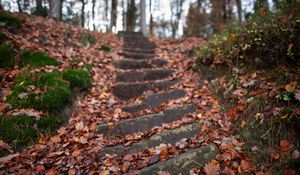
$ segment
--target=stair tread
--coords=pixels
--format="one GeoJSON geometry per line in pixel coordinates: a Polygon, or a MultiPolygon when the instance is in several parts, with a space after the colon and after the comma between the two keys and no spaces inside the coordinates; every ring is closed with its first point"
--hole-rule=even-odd
{"type": "Polygon", "coordinates": [[[178,174],[182,173],[182,175],[189,175],[189,171],[193,168],[195,168],[200,169],[202,164],[202,166],[209,162],[213,159],[215,159],[218,154],[219,154],[219,150],[215,144],[209,144],[209,145],[190,150],[185,153],[180,155],[176,157],[163,162],[158,163],[145,168],[140,171],[139,174],[144,175],[151,175],[155,174],[160,171],[164,171],[169,173],[172,174],[178,174]]]}
{"type": "Polygon", "coordinates": [[[174,74],[174,70],[170,69],[145,69],[147,70],[139,71],[134,70],[123,72],[118,72],[116,76],[116,81],[119,82],[137,82],[150,81],[162,79],[166,78],[172,75],[173,72],[174,74]]]}
{"type": "Polygon", "coordinates": [[[124,106],[121,108],[123,111],[130,112],[135,112],[140,111],[145,109],[149,109],[153,108],[158,107],[169,100],[173,100],[184,97],[186,94],[186,92],[185,91],[180,89],[181,90],[174,90],[165,92],[161,92],[149,95],[150,96],[145,97],[144,101],[140,103],[135,103],[130,105],[124,106]]]}
{"type": "Polygon", "coordinates": [[[188,138],[192,137],[197,134],[200,130],[201,126],[199,122],[194,122],[194,123],[181,126],[177,128],[169,130],[164,131],[160,133],[154,135],[148,138],[136,143],[134,143],[128,147],[126,147],[123,145],[118,145],[104,148],[99,154],[99,157],[102,157],[107,154],[115,154],[122,155],[135,153],[140,151],[144,151],[145,149],[158,146],[161,144],[167,144],[176,145],[174,144],[184,138],[188,138]]]}
{"type": "Polygon", "coordinates": [[[145,91],[152,90],[156,89],[161,90],[168,88],[180,82],[179,80],[164,80],[166,81],[152,82],[145,82],[127,83],[118,83],[113,87],[112,91],[113,95],[117,97],[121,100],[128,100],[135,97],[142,95],[145,91]]]}
{"type": "Polygon", "coordinates": [[[167,109],[159,113],[147,115],[131,119],[121,121],[111,128],[110,129],[108,124],[103,124],[98,126],[96,130],[96,132],[100,133],[104,135],[119,136],[131,135],[138,132],[143,132],[151,129],[157,126],[161,126],[163,123],[167,123],[181,119],[185,115],[193,112],[196,110],[196,106],[193,104],[190,104],[186,105],[167,109]]]}
{"type": "Polygon", "coordinates": [[[121,59],[123,60],[115,61],[113,62],[114,66],[121,69],[135,69],[148,68],[161,67],[165,65],[168,62],[162,59],[128,59],[121,59]]]}

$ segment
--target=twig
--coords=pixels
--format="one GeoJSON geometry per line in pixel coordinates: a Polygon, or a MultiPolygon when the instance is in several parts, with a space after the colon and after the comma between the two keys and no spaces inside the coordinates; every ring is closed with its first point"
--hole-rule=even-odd
{"type": "Polygon", "coordinates": [[[195,161],[191,159],[191,161],[202,167],[204,166],[202,164],[195,161]]]}
{"type": "Polygon", "coordinates": [[[262,139],[271,131],[272,127],[270,127],[265,134],[262,135],[261,138],[262,139]]]}

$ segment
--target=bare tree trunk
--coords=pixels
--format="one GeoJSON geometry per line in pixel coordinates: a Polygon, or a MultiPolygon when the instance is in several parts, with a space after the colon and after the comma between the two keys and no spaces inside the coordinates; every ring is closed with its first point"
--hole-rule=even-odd
{"type": "Polygon", "coordinates": [[[238,18],[239,22],[242,22],[242,13],[241,0],[236,0],[237,7],[238,13],[238,18]]]}
{"type": "Polygon", "coordinates": [[[135,0],[130,0],[130,3],[128,5],[126,17],[126,27],[127,31],[134,31],[135,27],[136,17],[136,9],[137,11],[135,4],[135,0]]]}
{"type": "Polygon", "coordinates": [[[62,0],[48,0],[50,9],[49,8],[49,12],[48,16],[52,18],[59,19],[60,21],[61,17],[62,4],[62,0]]]}
{"type": "Polygon", "coordinates": [[[126,25],[127,27],[126,22],[126,18],[125,5],[124,0],[122,0],[122,7],[123,11],[122,9],[123,23],[123,31],[127,30],[126,29],[126,25]]]}
{"type": "Polygon", "coordinates": [[[116,26],[117,12],[117,0],[112,0],[111,9],[111,19],[110,28],[110,32],[112,32],[113,28],[114,27],[116,26]]]}
{"type": "Polygon", "coordinates": [[[172,23],[171,21],[172,34],[172,38],[175,38],[177,33],[178,29],[179,22],[181,18],[182,11],[183,1],[185,0],[175,0],[175,6],[174,4],[172,5],[171,3],[171,12],[173,17],[175,14],[175,19],[173,19],[172,23]],[[174,9],[175,7],[175,11],[174,13],[174,9]],[[173,7],[173,11],[172,9],[173,7]]]}
{"type": "Polygon", "coordinates": [[[22,8],[21,3],[20,1],[22,0],[17,0],[18,10],[21,14],[23,12],[22,8]]]}
{"type": "Polygon", "coordinates": [[[150,0],[149,10],[150,16],[149,30],[150,36],[153,36],[153,29],[154,25],[153,22],[152,7],[152,0],[150,0]]]}
{"type": "Polygon", "coordinates": [[[96,0],[92,0],[92,12],[93,26],[93,30],[95,31],[96,30],[95,21],[95,10],[96,0]]]}
{"type": "Polygon", "coordinates": [[[106,32],[109,31],[108,15],[109,6],[108,1],[109,0],[105,0],[105,16],[106,28],[106,32]]]}
{"type": "Polygon", "coordinates": [[[81,26],[84,27],[85,23],[85,7],[86,3],[85,0],[81,0],[82,5],[81,12],[81,26]]]}
{"type": "Polygon", "coordinates": [[[146,31],[147,33],[146,28],[146,7],[145,0],[141,0],[140,3],[140,8],[141,16],[140,20],[141,30],[144,35],[146,35],[146,31]]]}

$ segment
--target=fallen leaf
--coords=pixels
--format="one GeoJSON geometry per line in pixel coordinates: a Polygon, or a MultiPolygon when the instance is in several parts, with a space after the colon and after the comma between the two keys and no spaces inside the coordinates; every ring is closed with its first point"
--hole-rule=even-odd
{"type": "Polygon", "coordinates": [[[297,85],[297,82],[295,81],[290,83],[286,85],[285,86],[285,90],[289,92],[294,91],[297,85]]]}
{"type": "Polygon", "coordinates": [[[218,161],[213,160],[209,163],[205,164],[204,168],[204,172],[208,175],[217,175],[220,171],[220,167],[218,163],[216,162],[218,161]]]}
{"type": "Polygon", "coordinates": [[[48,175],[56,175],[57,173],[55,169],[53,168],[52,168],[45,174],[48,175]]]}
{"type": "Polygon", "coordinates": [[[80,155],[81,154],[80,150],[76,150],[72,153],[72,157],[73,155],[75,157],[80,155]]]}
{"type": "Polygon", "coordinates": [[[60,136],[56,136],[54,137],[53,137],[49,140],[52,141],[53,143],[57,143],[61,142],[61,140],[60,136]]]}
{"type": "Polygon", "coordinates": [[[82,122],[76,123],[75,127],[77,131],[82,131],[84,128],[84,123],[81,121],[82,122]]]}
{"type": "Polygon", "coordinates": [[[45,171],[45,169],[44,165],[38,165],[36,168],[36,173],[41,174],[45,171]]]}
{"type": "Polygon", "coordinates": [[[5,157],[1,157],[0,160],[1,163],[8,161],[9,161],[14,158],[19,156],[19,154],[17,153],[15,154],[11,154],[5,157]]]}
{"type": "Polygon", "coordinates": [[[290,142],[287,140],[281,140],[280,142],[280,146],[279,144],[281,150],[286,151],[287,151],[293,147],[292,143],[291,145],[290,142]]]}
{"type": "Polygon", "coordinates": [[[287,169],[289,170],[284,170],[284,171],[282,175],[296,175],[296,171],[295,170],[287,169]]]}

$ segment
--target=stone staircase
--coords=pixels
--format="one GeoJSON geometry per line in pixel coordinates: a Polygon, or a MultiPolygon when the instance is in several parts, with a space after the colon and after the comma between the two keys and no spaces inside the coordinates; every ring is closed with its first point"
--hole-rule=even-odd
{"type": "MultiPolygon", "coordinates": [[[[185,97],[186,93],[183,89],[170,90],[170,87],[180,82],[180,80],[170,78],[175,70],[163,68],[167,63],[165,59],[155,58],[155,44],[150,41],[140,33],[136,32],[120,32],[119,35],[123,38],[124,44],[124,50],[118,54],[125,56],[123,60],[113,61],[113,65],[120,70],[116,76],[116,84],[113,88],[112,93],[120,100],[128,100],[143,95],[145,91],[157,90],[162,92],[153,93],[144,97],[143,101],[127,105],[121,107],[122,110],[127,112],[132,113],[159,107],[166,102],[185,97]]],[[[127,135],[133,135],[140,132],[148,131],[155,127],[181,119],[185,116],[196,111],[196,104],[185,104],[183,105],[164,109],[160,112],[142,116],[124,120],[122,120],[112,127],[108,124],[102,124],[97,127],[97,131],[105,136],[116,137],[123,137],[127,135]]],[[[163,131],[126,146],[122,144],[103,148],[99,153],[99,157],[102,158],[107,154],[115,154],[122,156],[139,152],[144,152],[149,148],[153,148],[162,144],[169,144],[173,145],[180,140],[191,138],[200,132],[201,126],[200,122],[194,122],[190,124],[185,124],[177,128],[163,131]]],[[[189,174],[190,169],[195,168],[199,168],[213,159],[220,153],[218,149],[213,143],[205,146],[188,150],[188,151],[174,158],[164,161],[158,162],[145,168],[140,170],[138,174],[156,174],[160,171],[167,171],[171,174],[189,174]]]]}

